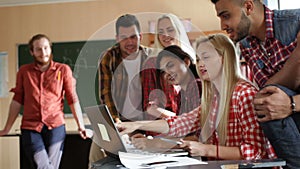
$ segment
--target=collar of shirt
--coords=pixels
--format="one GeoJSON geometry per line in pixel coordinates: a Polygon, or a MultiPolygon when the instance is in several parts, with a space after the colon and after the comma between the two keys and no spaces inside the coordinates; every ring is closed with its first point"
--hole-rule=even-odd
{"type": "MultiPolygon", "coordinates": [[[[55,63],[52,59],[50,62],[50,66],[49,67],[46,71],[51,69],[52,70],[56,70],[57,68],[55,63]]],[[[37,63],[34,63],[33,65],[33,69],[38,70],[36,71],[40,71],[40,68],[37,63]]]]}
{"type": "MultiPolygon", "coordinates": [[[[266,31],[266,35],[265,40],[268,39],[274,38],[273,20],[274,12],[265,6],[264,5],[265,17],[264,15],[265,19],[266,31]]],[[[260,40],[257,37],[253,36],[248,36],[246,40],[250,42],[257,41],[258,44],[260,40]]]]}
{"type": "Polygon", "coordinates": [[[265,11],[265,16],[266,32],[266,37],[267,39],[272,38],[274,38],[274,35],[273,31],[274,33],[273,24],[273,20],[274,12],[265,6],[264,5],[265,11]]]}

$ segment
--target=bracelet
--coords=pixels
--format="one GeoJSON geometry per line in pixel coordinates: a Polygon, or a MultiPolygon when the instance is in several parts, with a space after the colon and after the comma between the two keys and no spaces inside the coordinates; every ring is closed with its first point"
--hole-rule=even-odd
{"type": "Polygon", "coordinates": [[[290,96],[291,105],[292,113],[292,114],[296,113],[296,105],[294,101],[293,96],[290,96]]]}

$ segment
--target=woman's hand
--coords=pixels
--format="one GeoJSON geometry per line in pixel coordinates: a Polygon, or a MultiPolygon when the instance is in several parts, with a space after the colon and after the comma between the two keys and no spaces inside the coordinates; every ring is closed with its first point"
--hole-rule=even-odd
{"type": "Polygon", "coordinates": [[[134,146],[135,147],[139,149],[145,150],[145,148],[146,150],[148,146],[147,146],[149,143],[147,137],[144,135],[139,133],[134,135],[131,137],[131,142],[134,146]]]}
{"type": "Polygon", "coordinates": [[[179,146],[187,151],[188,151],[191,156],[207,156],[205,157],[209,156],[209,150],[208,146],[210,146],[197,141],[187,141],[181,140],[182,144],[180,145],[179,146]]]}
{"type": "Polygon", "coordinates": [[[116,126],[120,132],[121,135],[128,134],[132,133],[133,132],[138,129],[139,129],[139,123],[137,122],[120,122],[116,123],[116,126]]]}
{"type": "Polygon", "coordinates": [[[171,149],[176,147],[178,146],[173,144],[175,143],[169,143],[160,139],[161,138],[154,138],[151,136],[146,136],[141,134],[137,134],[131,137],[131,142],[136,148],[144,150],[157,151],[161,151],[161,152],[170,150],[171,149]]]}

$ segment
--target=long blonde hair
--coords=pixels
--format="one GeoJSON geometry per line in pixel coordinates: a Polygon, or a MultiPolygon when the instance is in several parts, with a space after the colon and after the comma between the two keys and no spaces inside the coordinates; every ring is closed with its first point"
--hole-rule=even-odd
{"type": "MultiPolygon", "coordinates": [[[[241,74],[239,63],[239,59],[236,53],[235,47],[233,43],[229,38],[229,37],[224,34],[216,34],[206,37],[200,37],[195,41],[196,50],[202,42],[210,42],[221,57],[223,57],[223,62],[221,82],[221,91],[219,91],[218,110],[217,114],[221,115],[219,123],[216,130],[217,130],[221,146],[226,144],[227,131],[228,121],[230,109],[230,105],[232,94],[236,85],[239,80],[243,78],[241,74]]],[[[214,96],[217,91],[213,86],[212,81],[202,80],[201,115],[201,127],[203,127],[207,119],[209,114],[212,110],[214,96]]]]}
{"type": "Polygon", "coordinates": [[[156,32],[154,40],[154,49],[158,50],[155,53],[156,55],[164,48],[160,42],[158,36],[158,24],[160,21],[161,20],[166,18],[169,19],[176,32],[177,37],[180,44],[179,45],[183,51],[187,53],[192,57],[192,60],[195,64],[196,57],[195,52],[189,40],[188,36],[184,27],[182,23],[179,18],[175,15],[170,13],[160,16],[157,20],[156,25],[156,32]]]}

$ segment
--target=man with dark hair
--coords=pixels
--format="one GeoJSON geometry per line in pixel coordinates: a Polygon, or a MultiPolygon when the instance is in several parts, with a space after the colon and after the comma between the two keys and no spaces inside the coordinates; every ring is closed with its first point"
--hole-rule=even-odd
{"type": "Polygon", "coordinates": [[[116,35],[120,34],[119,33],[119,27],[129,27],[133,25],[135,25],[138,32],[141,32],[140,25],[139,21],[137,20],[136,16],[130,14],[126,14],[121,16],[120,16],[116,22],[115,27],[116,31],[116,35]]]}
{"type": "Polygon", "coordinates": [[[257,116],[266,135],[273,146],[278,157],[286,160],[287,164],[286,168],[300,168],[300,135],[299,131],[300,117],[300,95],[295,95],[296,93],[286,87],[288,87],[294,90],[299,87],[297,80],[299,78],[292,74],[288,74],[292,69],[299,70],[299,59],[296,55],[299,50],[296,48],[297,44],[297,35],[300,29],[300,9],[290,10],[270,10],[259,0],[211,0],[215,5],[216,11],[221,23],[221,28],[227,32],[232,40],[239,43],[242,56],[250,67],[254,76],[255,81],[261,89],[254,100],[255,107],[257,116]]]}
{"type": "Polygon", "coordinates": [[[63,100],[65,95],[78,126],[78,130],[82,138],[87,138],[87,136],[82,117],[81,109],[75,87],[75,79],[73,78],[71,69],[67,65],[59,63],[53,61],[53,56],[51,52],[51,42],[47,36],[42,34],[37,34],[30,39],[29,44],[30,52],[34,59],[34,63],[23,65],[18,71],[16,83],[16,87],[10,90],[15,93],[9,109],[9,115],[4,129],[0,131],[0,136],[5,135],[8,133],[16,119],[23,105],[23,114],[21,128],[21,132],[22,146],[26,154],[29,158],[34,168],[58,169],[62,155],[65,136],[66,135],[63,108],[63,100]]]}
{"type": "MultiPolygon", "coordinates": [[[[150,50],[140,45],[142,36],[139,22],[135,16],[130,14],[126,14],[119,17],[116,22],[116,39],[117,43],[106,51],[104,53],[100,59],[99,64],[99,95],[101,104],[106,104],[115,122],[125,121],[142,120],[144,119],[144,115],[142,107],[143,100],[142,89],[142,81],[141,72],[143,65],[148,57],[150,50]]],[[[93,142],[90,151],[90,164],[98,160],[104,156],[100,150],[101,148],[93,142]]]]}
{"type": "Polygon", "coordinates": [[[137,120],[143,118],[140,113],[136,114],[136,110],[142,111],[142,93],[140,72],[141,72],[143,63],[147,58],[150,50],[140,45],[142,37],[140,30],[140,25],[137,19],[134,15],[126,14],[118,18],[116,22],[116,38],[117,44],[110,48],[103,54],[99,63],[99,73],[100,95],[100,99],[101,103],[106,104],[112,114],[112,116],[117,123],[120,120],[137,120]],[[138,100],[131,100],[136,98],[138,100]]]}

